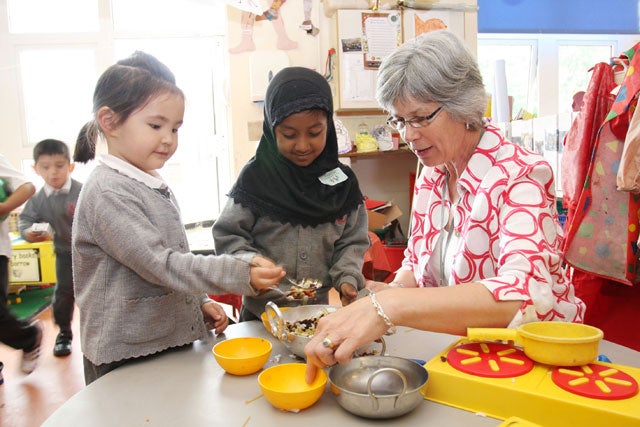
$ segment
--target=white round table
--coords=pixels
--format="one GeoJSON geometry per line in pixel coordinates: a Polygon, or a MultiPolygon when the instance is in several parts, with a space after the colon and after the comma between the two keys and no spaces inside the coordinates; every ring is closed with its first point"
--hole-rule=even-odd
{"type": "MultiPolygon", "coordinates": [[[[268,339],[273,343],[273,351],[265,368],[280,363],[303,362],[296,358],[256,320],[229,326],[223,335],[198,342],[184,349],[165,353],[151,359],[126,365],[107,374],[77,393],[48,418],[43,425],[48,427],[59,426],[223,426],[247,427],[270,426],[286,427],[329,426],[341,427],[377,424],[385,425],[470,427],[499,426],[503,421],[425,400],[413,411],[401,417],[387,420],[375,420],[357,417],[341,408],[329,388],[315,405],[297,413],[281,411],[273,407],[261,394],[257,379],[259,373],[247,376],[235,376],[225,373],[215,360],[211,352],[213,345],[222,339],[246,336],[256,336],[268,339]]],[[[427,361],[436,356],[460,337],[404,328],[400,328],[396,334],[385,338],[389,355],[420,359],[427,361]]],[[[603,340],[600,345],[600,353],[605,354],[617,364],[640,366],[640,353],[603,340]]]]}

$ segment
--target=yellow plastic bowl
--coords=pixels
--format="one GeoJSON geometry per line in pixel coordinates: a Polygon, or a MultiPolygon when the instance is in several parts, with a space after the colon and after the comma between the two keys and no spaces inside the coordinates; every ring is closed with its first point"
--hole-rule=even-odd
{"type": "Polygon", "coordinates": [[[272,366],[259,374],[258,381],[263,394],[268,401],[275,407],[282,410],[291,411],[301,410],[310,407],[319,400],[325,390],[327,381],[327,376],[325,372],[321,370],[318,371],[316,378],[312,384],[307,384],[305,380],[305,374],[306,364],[300,363],[291,363],[272,366]]]}
{"type": "Polygon", "coordinates": [[[250,375],[260,370],[268,360],[272,350],[272,343],[265,339],[256,337],[243,337],[230,339],[220,342],[213,347],[212,351],[215,358],[219,365],[227,372],[234,375],[250,375]]]}

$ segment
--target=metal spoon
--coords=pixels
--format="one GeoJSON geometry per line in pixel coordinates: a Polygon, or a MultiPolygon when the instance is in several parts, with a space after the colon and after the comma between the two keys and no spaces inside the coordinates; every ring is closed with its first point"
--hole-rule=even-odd
{"type": "MultiPolygon", "coordinates": [[[[284,277],[294,286],[301,289],[308,289],[312,286],[310,285],[305,286],[303,283],[304,283],[305,279],[301,281],[296,281],[292,279],[288,276],[284,277]]],[[[306,279],[309,280],[315,285],[317,290],[323,286],[323,285],[319,280],[315,279],[306,279]]]]}
{"type": "MultiPolygon", "coordinates": [[[[248,261],[244,259],[237,257],[234,258],[237,260],[243,262],[247,264],[251,267],[258,267],[260,266],[251,261],[248,261]]],[[[281,295],[285,295],[287,294],[276,286],[271,286],[273,287],[265,288],[265,290],[272,290],[277,292],[281,294],[281,295]]],[[[288,280],[292,280],[290,279],[287,277],[288,280]]]]}
{"type": "Polygon", "coordinates": [[[288,276],[285,276],[286,280],[292,285],[299,288],[304,288],[298,282],[288,276]]]}

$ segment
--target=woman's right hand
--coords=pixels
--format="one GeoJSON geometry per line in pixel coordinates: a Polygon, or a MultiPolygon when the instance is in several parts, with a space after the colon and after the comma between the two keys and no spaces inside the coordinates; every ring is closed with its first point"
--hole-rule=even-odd
{"type": "Polygon", "coordinates": [[[250,284],[257,290],[263,290],[273,286],[277,286],[280,281],[286,274],[286,272],[282,266],[277,265],[271,260],[265,257],[258,255],[253,258],[251,262],[250,273],[250,284]]]}
{"type": "Polygon", "coordinates": [[[365,283],[365,287],[372,292],[379,292],[389,288],[388,284],[384,282],[379,282],[371,280],[366,280],[365,283]]]}

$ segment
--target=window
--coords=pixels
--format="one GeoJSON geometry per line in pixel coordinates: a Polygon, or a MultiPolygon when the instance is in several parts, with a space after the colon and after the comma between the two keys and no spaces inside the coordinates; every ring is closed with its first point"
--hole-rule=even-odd
{"type": "Polygon", "coordinates": [[[19,49],[19,67],[22,91],[23,108],[28,142],[36,142],[56,134],[61,139],[71,142],[79,129],[91,117],[90,113],[92,108],[91,97],[95,84],[96,69],[94,48],[70,47],[32,48],[27,46],[19,49]],[[66,118],[60,121],[62,115],[66,118]]]}
{"type": "MultiPolygon", "coordinates": [[[[80,127],[91,118],[92,96],[97,78],[105,68],[136,50],[144,50],[156,56],[172,70],[186,98],[185,123],[179,131],[179,150],[160,172],[178,196],[184,223],[209,220],[216,218],[231,180],[226,133],[226,110],[222,83],[226,79],[223,31],[225,27],[226,7],[225,2],[189,0],[178,2],[174,0],[62,0],[55,2],[48,0],[6,0],[8,27],[4,30],[9,48],[8,64],[15,64],[17,83],[16,106],[6,108],[20,109],[22,165],[32,165],[30,155],[32,146],[43,138],[56,138],[67,142],[73,148],[80,127]]],[[[81,181],[85,180],[93,166],[78,165],[72,176],[81,181]]],[[[36,184],[43,185],[37,177],[30,176],[36,184]]]]}
{"type": "Polygon", "coordinates": [[[574,42],[572,43],[560,44],[558,47],[558,112],[566,112],[571,110],[574,94],[579,91],[583,91],[587,89],[590,77],[590,69],[599,62],[608,62],[612,57],[617,56],[614,47],[611,43],[598,44],[592,43],[578,44],[574,42]]]}
{"type": "Polygon", "coordinates": [[[221,31],[225,26],[226,8],[223,2],[218,1],[186,0],[111,0],[113,18],[114,32],[118,34],[155,34],[160,36],[173,35],[195,34],[222,35],[221,31]]]}
{"type": "Polygon", "coordinates": [[[43,33],[95,32],[99,30],[98,1],[72,0],[58,0],[54,1],[38,0],[7,0],[9,23],[9,32],[14,34],[43,33]]]}
{"type": "MultiPolygon", "coordinates": [[[[530,112],[540,116],[553,115],[571,111],[573,94],[586,89],[591,76],[589,70],[598,62],[609,63],[612,57],[616,57],[636,44],[639,26],[638,15],[639,1],[619,0],[585,2],[581,0],[562,0],[510,1],[478,0],[478,58],[485,83],[491,83],[493,79],[492,65],[496,59],[504,59],[506,63],[508,93],[514,97],[514,114],[523,106],[530,112]],[[512,45],[517,52],[504,46],[512,45]]],[[[487,84],[487,89],[491,91],[491,85],[487,84]]]]}
{"type": "Polygon", "coordinates": [[[508,92],[513,98],[512,116],[516,115],[521,108],[540,117],[571,111],[573,95],[578,91],[586,90],[591,76],[589,70],[598,62],[610,62],[611,58],[618,56],[638,42],[632,35],[581,35],[521,34],[488,34],[478,34],[478,61],[487,91],[492,92],[493,72],[493,65],[497,59],[505,59],[508,92]]]}
{"type": "Polygon", "coordinates": [[[516,115],[518,111],[523,110],[537,112],[537,93],[534,87],[536,75],[536,62],[537,42],[529,40],[517,44],[506,40],[493,40],[486,43],[478,43],[478,61],[487,92],[493,92],[495,69],[495,65],[498,60],[504,60],[507,79],[508,95],[513,97],[512,116],[516,115]]]}
{"type": "Polygon", "coordinates": [[[228,162],[217,162],[219,158],[227,154],[223,136],[224,126],[215,122],[223,115],[224,111],[221,105],[216,109],[216,102],[221,103],[213,94],[221,89],[212,84],[222,76],[216,76],[216,60],[223,57],[223,47],[220,42],[213,44],[209,41],[195,38],[159,39],[118,39],[113,44],[116,58],[126,57],[136,50],[143,50],[155,56],[168,66],[176,76],[176,83],[185,93],[186,105],[184,122],[179,131],[179,147],[175,154],[167,163],[161,172],[163,176],[170,184],[174,193],[178,199],[185,223],[197,222],[215,218],[221,209],[217,186],[221,185],[224,191],[229,185],[218,169],[219,163],[226,167],[228,162]]]}

